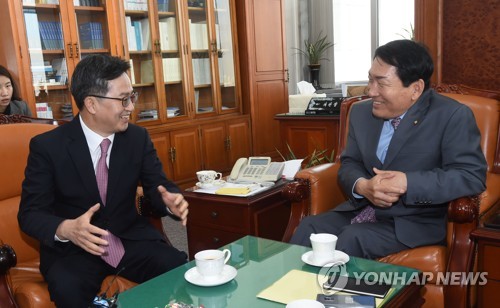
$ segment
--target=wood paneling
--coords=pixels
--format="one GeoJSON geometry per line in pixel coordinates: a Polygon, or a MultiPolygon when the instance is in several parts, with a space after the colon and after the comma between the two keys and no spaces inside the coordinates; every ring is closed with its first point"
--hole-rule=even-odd
{"type": "Polygon", "coordinates": [[[499,30],[500,10],[500,0],[454,0],[452,1],[444,1],[443,16],[443,82],[451,84],[463,84],[483,89],[500,89],[500,34],[499,30]]]}

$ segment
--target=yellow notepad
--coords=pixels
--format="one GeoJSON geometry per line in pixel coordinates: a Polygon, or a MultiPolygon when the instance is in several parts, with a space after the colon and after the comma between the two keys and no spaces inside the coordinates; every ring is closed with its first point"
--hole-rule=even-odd
{"type": "Polygon", "coordinates": [[[228,195],[245,195],[249,193],[250,192],[250,188],[246,187],[224,187],[215,191],[215,194],[228,195]]]}
{"type": "MultiPolygon", "coordinates": [[[[270,286],[259,293],[256,297],[280,303],[287,304],[292,301],[300,299],[310,299],[315,300],[318,294],[323,293],[322,286],[322,281],[318,281],[317,273],[313,273],[297,270],[291,270],[281,278],[275,282],[270,286]]],[[[384,303],[385,299],[376,298],[376,307],[380,307],[384,303]]],[[[391,288],[385,298],[388,298],[390,294],[395,290],[391,288]]],[[[337,292],[334,294],[350,294],[345,292],[337,292]]],[[[325,276],[323,280],[327,280],[325,276]]]]}

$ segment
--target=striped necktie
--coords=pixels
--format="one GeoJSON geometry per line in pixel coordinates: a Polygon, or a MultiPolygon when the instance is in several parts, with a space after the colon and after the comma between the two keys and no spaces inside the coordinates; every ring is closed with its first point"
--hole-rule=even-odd
{"type": "MultiPolygon", "coordinates": [[[[108,168],[106,164],[107,152],[111,142],[108,138],[102,140],[100,145],[101,151],[101,156],[98,162],[96,170],[96,177],[99,191],[101,199],[103,206],[105,206],[107,194],[108,176],[108,168]]],[[[108,231],[108,236],[103,236],[102,238],[108,241],[109,244],[105,253],[100,257],[107,263],[115,268],[117,267],[123,256],[125,252],[123,245],[120,239],[108,231]]]]}

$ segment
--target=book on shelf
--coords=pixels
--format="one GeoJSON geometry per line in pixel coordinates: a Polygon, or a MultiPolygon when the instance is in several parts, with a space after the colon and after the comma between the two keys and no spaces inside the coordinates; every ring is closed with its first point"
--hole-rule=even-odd
{"type": "Polygon", "coordinates": [[[66,58],[57,58],[52,60],[52,67],[55,72],[56,79],[59,83],[63,85],[67,83],[68,77],[68,72],[67,67],[66,58]]]}
{"type": "Polygon", "coordinates": [[[157,0],[158,6],[158,11],[162,12],[166,12],[169,11],[169,0],[157,0]]]}
{"type": "Polygon", "coordinates": [[[31,8],[26,8],[23,10],[25,23],[27,29],[31,29],[27,33],[28,48],[30,49],[30,53],[33,50],[42,50],[42,45],[41,34],[39,25],[38,21],[38,17],[35,9],[31,8]]]}
{"type": "Polygon", "coordinates": [[[177,82],[181,81],[181,70],[180,59],[178,58],[163,58],[162,61],[163,71],[164,81],[167,82],[177,82]]]}
{"type": "Polygon", "coordinates": [[[138,114],[139,119],[142,120],[147,120],[158,119],[158,111],[153,109],[148,109],[146,110],[140,111],[138,114]]]}
{"type": "Polygon", "coordinates": [[[143,50],[142,43],[142,26],[140,21],[133,21],[132,24],[134,31],[135,38],[137,49],[138,51],[143,50]]]}
{"type": "Polygon", "coordinates": [[[167,107],[167,117],[174,117],[180,115],[180,111],[179,107],[167,107]]]}
{"type": "Polygon", "coordinates": [[[87,22],[79,25],[79,34],[80,42],[82,49],[100,49],[104,47],[102,31],[102,24],[99,22],[87,22]]]}
{"type": "Polygon", "coordinates": [[[154,81],[154,76],[153,69],[152,60],[142,60],[141,63],[141,79],[140,83],[153,83],[154,81]]]}
{"type": "Polygon", "coordinates": [[[145,18],[140,20],[141,28],[142,49],[143,50],[151,50],[151,41],[150,34],[149,19],[145,18]]]}
{"type": "Polygon", "coordinates": [[[49,118],[49,119],[53,118],[52,109],[46,102],[41,102],[43,103],[36,103],[36,113],[38,118],[49,118]]]}
{"type": "Polygon", "coordinates": [[[130,71],[130,76],[131,82],[132,84],[136,84],[135,75],[133,60],[134,59],[129,59],[130,71]]]}
{"type": "Polygon", "coordinates": [[[167,18],[163,18],[159,20],[160,43],[163,50],[178,50],[177,35],[176,17],[169,17],[167,18]]]}
{"type": "Polygon", "coordinates": [[[128,47],[130,51],[137,51],[137,45],[134,27],[133,27],[131,18],[130,16],[126,16],[126,29],[127,33],[128,47]]]}

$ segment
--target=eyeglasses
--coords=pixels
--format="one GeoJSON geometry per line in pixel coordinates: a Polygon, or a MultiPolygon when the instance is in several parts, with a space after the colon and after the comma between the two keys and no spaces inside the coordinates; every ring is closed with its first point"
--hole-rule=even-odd
{"type": "Polygon", "coordinates": [[[135,105],[138,99],[139,93],[134,91],[134,92],[131,93],[131,95],[123,98],[118,98],[110,97],[95,95],[88,95],[93,97],[100,98],[111,99],[121,101],[123,107],[125,107],[125,108],[131,103],[135,105]]]}

